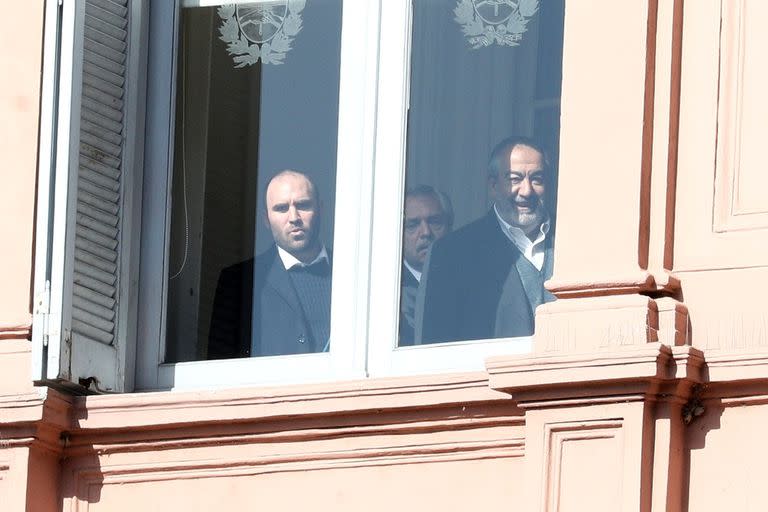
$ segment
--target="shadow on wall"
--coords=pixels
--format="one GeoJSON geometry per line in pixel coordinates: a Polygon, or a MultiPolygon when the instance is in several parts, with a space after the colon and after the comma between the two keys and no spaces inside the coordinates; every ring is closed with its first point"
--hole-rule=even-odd
{"type": "MultiPolygon", "coordinates": [[[[190,411],[190,401],[157,402],[157,397],[139,395],[132,398],[130,416],[144,427],[127,424],[125,415],[115,411],[97,420],[103,427],[76,432],[65,438],[60,510],[84,510],[98,503],[97,510],[251,510],[257,502],[267,510],[305,510],[311,505],[322,510],[426,510],[447,508],[469,510],[472,502],[507,502],[522,491],[522,477],[524,412],[506,397],[494,402],[462,403],[425,408],[354,410],[339,408],[334,413],[280,414],[271,418],[264,411],[298,411],[307,404],[259,404],[244,415],[242,400],[224,408],[238,408],[240,421],[233,421],[233,412],[190,411]],[[370,496],[378,497],[372,506],[370,496]]],[[[89,416],[83,405],[75,411],[75,425],[89,416]]],[[[308,394],[307,399],[316,403],[318,397],[308,394]]]]}
{"type": "Polygon", "coordinates": [[[78,510],[82,504],[86,510],[89,504],[99,503],[101,499],[101,493],[105,479],[105,474],[101,466],[98,451],[94,444],[71,445],[68,437],[63,437],[64,442],[69,445],[64,449],[67,454],[62,465],[62,488],[60,510],[78,510]]]}

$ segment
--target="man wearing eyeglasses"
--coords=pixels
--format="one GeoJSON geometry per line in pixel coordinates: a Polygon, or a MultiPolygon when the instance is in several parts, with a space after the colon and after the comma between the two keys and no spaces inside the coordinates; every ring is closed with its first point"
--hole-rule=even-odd
{"type": "Polygon", "coordinates": [[[427,185],[420,185],[406,190],[405,200],[403,244],[403,267],[401,271],[401,312],[399,334],[399,346],[412,345],[414,341],[415,309],[416,298],[425,260],[432,243],[451,231],[453,222],[453,211],[451,203],[446,195],[427,185]]]}

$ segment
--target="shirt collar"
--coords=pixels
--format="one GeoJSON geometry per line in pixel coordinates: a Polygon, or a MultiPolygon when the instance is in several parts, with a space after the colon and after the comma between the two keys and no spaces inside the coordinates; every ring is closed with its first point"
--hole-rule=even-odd
{"type": "Polygon", "coordinates": [[[550,230],[551,222],[548,215],[539,227],[539,233],[535,240],[532,243],[523,230],[506,222],[499,213],[495,203],[494,205],[494,211],[502,231],[518,245],[518,241],[525,244],[536,245],[543,241],[550,230]]]}
{"type": "Polygon", "coordinates": [[[323,245],[318,255],[310,262],[305,264],[299,260],[294,256],[279,246],[277,246],[278,254],[286,270],[289,270],[296,266],[302,266],[300,267],[310,266],[323,260],[329,261],[328,254],[324,245],[323,245]]]}
{"type": "Polygon", "coordinates": [[[417,270],[413,267],[405,260],[403,260],[404,265],[419,283],[422,275],[422,272],[421,272],[417,270]]]}

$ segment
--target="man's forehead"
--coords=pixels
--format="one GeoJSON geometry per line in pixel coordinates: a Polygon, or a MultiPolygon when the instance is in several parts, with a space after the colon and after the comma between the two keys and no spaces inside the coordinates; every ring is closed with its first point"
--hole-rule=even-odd
{"type": "Polygon", "coordinates": [[[443,209],[439,199],[431,195],[413,195],[406,198],[406,205],[405,209],[406,217],[413,216],[420,214],[424,214],[428,215],[434,213],[442,213],[443,209]]]}
{"type": "Polygon", "coordinates": [[[268,198],[276,196],[284,196],[292,194],[300,194],[308,196],[311,198],[314,196],[314,187],[311,181],[301,174],[287,173],[279,176],[272,179],[268,186],[266,194],[268,198]]]}
{"type": "Polygon", "coordinates": [[[518,144],[511,149],[506,160],[511,167],[517,164],[528,163],[526,164],[538,163],[543,168],[544,158],[541,152],[533,147],[522,144],[518,144]]]}
{"type": "Polygon", "coordinates": [[[524,174],[528,175],[539,174],[545,174],[545,169],[541,166],[537,166],[533,167],[528,165],[520,165],[516,166],[512,166],[506,171],[502,171],[502,175],[507,173],[512,174],[524,174]]]}
{"type": "Polygon", "coordinates": [[[293,187],[297,188],[302,187],[312,187],[311,181],[307,177],[302,174],[290,172],[292,173],[284,173],[277,176],[272,179],[269,185],[269,188],[276,188],[293,187]]]}

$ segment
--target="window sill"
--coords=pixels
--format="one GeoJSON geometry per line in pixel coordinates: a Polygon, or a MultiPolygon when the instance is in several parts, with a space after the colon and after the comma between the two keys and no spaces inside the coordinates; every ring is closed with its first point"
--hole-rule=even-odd
{"type": "Polygon", "coordinates": [[[75,397],[73,416],[73,431],[104,430],[160,429],[211,426],[222,423],[266,422],[287,418],[365,414],[372,411],[379,413],[399,410],[447,407],[457,405],[464,407],[498,401],[503,402],[508,414],[519,415],[522,424],[522,412],[509,403],[509,395],[489,388],[487,372],[371,379],[338,383],[189,392],[158,392],[75,397]]]}

